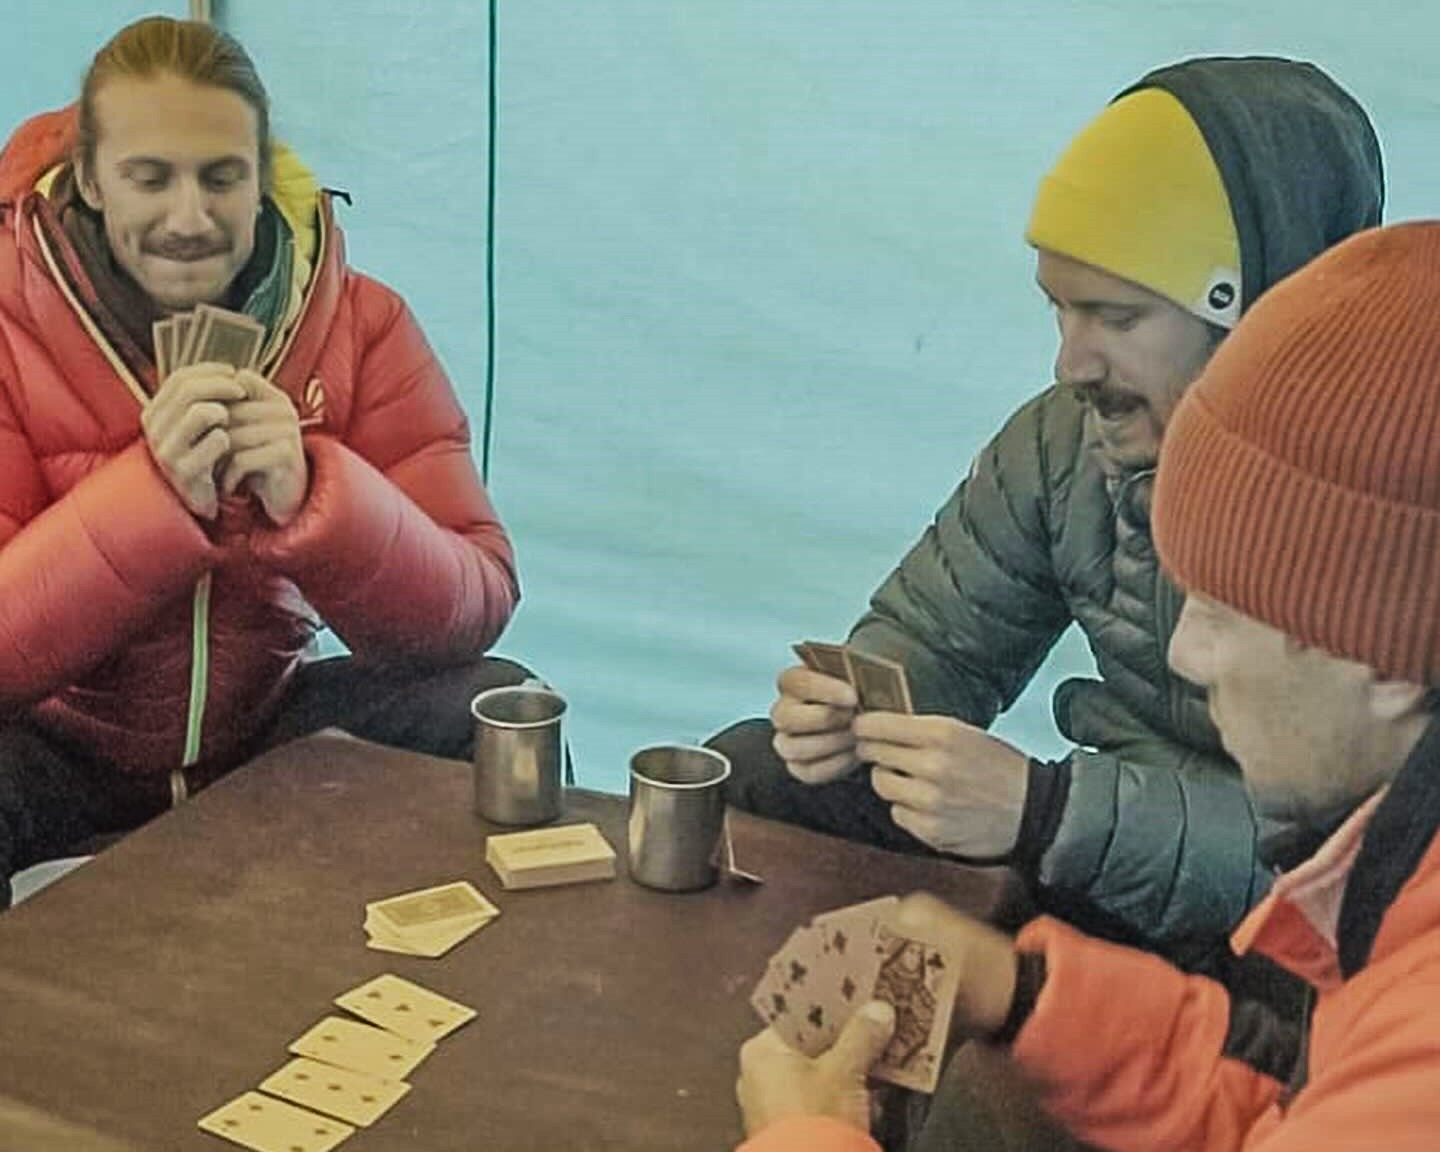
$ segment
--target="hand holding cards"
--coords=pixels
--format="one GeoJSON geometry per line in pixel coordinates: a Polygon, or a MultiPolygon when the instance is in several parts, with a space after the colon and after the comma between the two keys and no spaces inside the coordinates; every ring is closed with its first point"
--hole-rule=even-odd
{"type": "Polygon", "coordinates": [[[893,917],[900,903],[893,896],[822,914],[795,931],[772,960],[750,1000],[758,1015],[793,1047],[813,1057],[831,1047],[847,1020],[863,1005],[874,998],[891,1004],[896,1014],[894,1034],[871,1074],[878,1079],[926,1092],[932,1092],[941,1070],[957,988],[958,969],[941,944],[896,925],[893,917]]]}
{"type": "Polygon", "coordinates": [[[794,652],[807,667],[824,675],[847,681],[854,687],[862,711],[888,711],[913,714],[914,710],[904,667],[896,661],[866,654],[851,647],[815,641],[808,641],[794,645],[794,652]]]}
{"type": "Polygon", "coordinates": [[[770,712],[775,731],[774,746],[792,776],[807,784],[824,784],[847,776],[860,766],[856,751],[856,712],[913,714],[913,704],[903,666],[891,660],[872,656],[842,645],[812,641],[795,644],[794,650],[805,666],[785,668],[778,679],[779,696],[770,712]]]}

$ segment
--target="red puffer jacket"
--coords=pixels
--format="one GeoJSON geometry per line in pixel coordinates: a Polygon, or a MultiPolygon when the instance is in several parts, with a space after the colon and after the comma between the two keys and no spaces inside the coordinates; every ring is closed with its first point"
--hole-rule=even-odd
{"type": "Polygon", "coordinates": [[[74,131],[69,109],[23,125],[0,158],[0,722],[25,712],[53,732],[80,742],[129,772],[164,773],[186,761],[224,767],[268,721],[321,619],[366,660],[438,662],[481,654],[498,638],[519,599],[511,546],[475,473],[466,418],[438,362],[404,303],[393,291],[347,267],[327,197],[318,196],[319,246],[301,314],[265,374],[292,397],[302,417],[319,418],[303,435],[311,477],[307,502],[291,524],[276,530],[248,500],[228,500],[215,524],[200,523],[186,510],[156,467],[141,434],[140,413],[154,382],[135,380],[53,269],[67,255],[50,250],[36,226],[36,178],[65,156],[74,131]]]}

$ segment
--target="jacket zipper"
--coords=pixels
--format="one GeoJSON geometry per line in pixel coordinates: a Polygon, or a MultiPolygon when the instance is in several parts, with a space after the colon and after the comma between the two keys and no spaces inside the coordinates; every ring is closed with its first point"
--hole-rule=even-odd
{"type": "Polygon", "coordinates": [[[209,661],[208,656],[208,621],[212,574],[206,571],[197,582],[192,603],[192,659],[190,693],[184,752],[181,767],[187,769],[199,760],[201,749],[203,723],[208,690],[209,661]]]}
{"type": "Polygon", "coordinates": [[[1317,1005],[1318,996],[1315,987],[1307,984],[1298,1040],[1296,1060],[1287,1081],[1282,1087],[1276,1102],[1282,1113],[1287,1111],[1297,1096],[1308,1083],[1309,1061],[1313,1016],[1317,1005]]]}
{"type": "MultiPolygon", "coordinates": [[[[1157,558],[1155,574],[1156,594],[1156,633],[1161,649],[1160,655],[1163,666],[1168,667],[1168,642],[1177,621],[1181,594],[1162,573],[1157,558]]],[[[1169,673],[1166,677],[1169,709],[1174,730],[1181,740],[1192,741],[1194,736],[1189,730],[1185,690],[1179,677],[1169,673]]]]}

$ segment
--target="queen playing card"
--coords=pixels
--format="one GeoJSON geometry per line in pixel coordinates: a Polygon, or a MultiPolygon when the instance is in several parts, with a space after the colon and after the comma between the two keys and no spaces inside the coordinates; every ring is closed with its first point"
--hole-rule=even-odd
{"type": "Polygon", "coordinates": [[[870,999],[884,1000],[895,1008],[896,1027],[889,1045],[871,1072],[875,1078],[926,1092],[933,1091],[941,1071],[956,990],[954,967],[939,947],[895,929],[890,920],[898,901],[889,897],[822,914],[795,931],[771,960],[750,1001],[761,1018],[795,1049],[813,1057],[830,1048],[849,1018],[870,999]]]}

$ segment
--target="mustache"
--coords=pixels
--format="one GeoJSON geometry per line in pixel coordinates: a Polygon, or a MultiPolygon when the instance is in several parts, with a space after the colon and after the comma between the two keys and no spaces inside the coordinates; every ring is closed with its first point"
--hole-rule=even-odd
{"type": "Polygon", "coordinates": [[[1129,415],[1147,406],[1144,397],[1127,391],[1112,388],[1106,385],[1082,385],[1072,388],[1079,401],[1103,419],[1129,415]]]}
{"type": "Polygon", "coordinates": [[[229,240],[222,236],[162,236],[145,242],[142,247],[146,254],[165,259],[177,261],[196,261],[223,254],[231,249],[229,240]]]}

